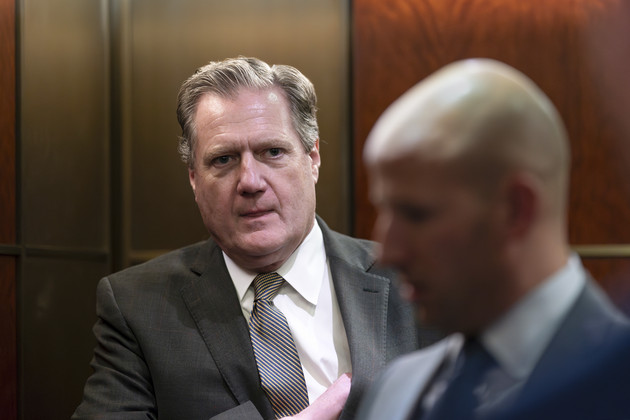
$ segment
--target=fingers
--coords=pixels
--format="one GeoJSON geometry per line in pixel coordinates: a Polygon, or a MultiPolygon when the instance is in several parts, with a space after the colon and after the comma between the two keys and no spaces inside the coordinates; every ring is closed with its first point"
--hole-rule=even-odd
{"type": "Polygon", "coordinates": [[[304,410],[295,416],[282,418],[284,419],[305,420],[336,420],[338,419],[348,397],[351,386],[351,373],[344,373],[316,400],[304,410]]]}

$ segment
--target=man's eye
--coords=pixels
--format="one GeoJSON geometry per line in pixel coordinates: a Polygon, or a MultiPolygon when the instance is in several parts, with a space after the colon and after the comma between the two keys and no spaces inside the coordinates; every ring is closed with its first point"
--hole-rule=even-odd
{"type": "Polygon", "coordinates": [[[427,221],[434,214],[430,210],[425,208],[409,207],[403,207],[399,209],[399,214],[406,220],[411,223],[421,223],[427,221]]]}
{"type": "Polygon", "coordinates": [[[279,148],[270,148],[268,151],[269,155],[273,157],[274,157],[278,156],[282,154],[282,150],[279,148]]]}
{"type": "Polygon", "coordinates": [[[231,159],[231,156],[226,156],[228,155],[224,156],[220,156],[214,159],[213,160],[213,164],[218,165],[225,165],[229,163],[231,159]]]}

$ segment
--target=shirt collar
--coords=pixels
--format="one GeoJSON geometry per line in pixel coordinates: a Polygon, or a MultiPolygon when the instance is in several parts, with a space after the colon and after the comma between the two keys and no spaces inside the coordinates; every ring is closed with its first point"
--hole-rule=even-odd
{"type": "MultiPolygon", "coordinates": [[[[302,297],[312,304],[316,306],[324,276],[324,270],[327,270],[326,257],[322,232],[316,220],[312,229],[303,241],[289,258],[276,272],[282,276],[290,286],[294,288],[302,297]]],[[[223,251],[225,263],[236,289],[239,301],[242,301],[253,280],[258,273],[246,270],[239,266],[223,251]]]]}
{"type": "Polygon", "coordinates": [[[530,292],[507,313],[485,331],[481,336],[481,340],[486,348],[495,358],[501,367],[511,376],[517,379],[526,378],[532,371],[562,321],[579,295],[585,284],[586,274],[579,258],[576,254],[572,254],[565,266],[548,278],[540,285],[530,292]]]}

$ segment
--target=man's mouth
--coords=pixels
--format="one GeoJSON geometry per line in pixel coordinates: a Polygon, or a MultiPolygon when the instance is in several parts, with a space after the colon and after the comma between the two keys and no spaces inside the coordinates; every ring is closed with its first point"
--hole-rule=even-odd
{"type": "Polygon", "coordinates": [[[271,210],[250,210],[252,211],[248,211],[241,213],[241,217],[250,218],[255,218],[264,216],[271,213],[273,211],[271,210]]]}

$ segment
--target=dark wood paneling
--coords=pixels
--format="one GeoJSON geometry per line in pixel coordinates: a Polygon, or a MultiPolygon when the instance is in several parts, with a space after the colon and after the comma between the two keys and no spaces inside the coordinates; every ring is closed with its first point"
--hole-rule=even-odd
{"type": "MultiPolygon", "coordinates": [[[[15,74],[15,0],[0,0],[0,244],[14,244],[16,239],[15,174],[15,74]]],[[[16,258],[8,256],[0,256],[0,418],[10,420],[17,419],[17,359],[16,336],[16,258]]]]}
{"type": "Polygon", "coordinates": [[[16,270],[16,257],[0,256],[0,419],[15,420],[17,417],[17,358],[16,335],[16,302],[15,298],[16,294],[15,284],[16,270]]]}
{"type": "Polygon", "coordinates": [[[573,159],[570,204],[570,239],[573,244],[609,244],[628,243],[630,239],[630,223],[620,222],[630,220],[630,177],[625,165],[620,165],[615,143],[622,135],[606,108],[590,72],[586,38],[595,19],[605,21],[615,15],[620,2],[599,0],[556,0],[550,1],[474,0],[354,0],[353,25],[353,93],[355,180],[355,198],[356,210],[354,232],[359,237],[370,237],[375,214],[367,198],[366,174],[361,162],[362,147],[367,134],[381,112],[396,98],[415,83],[449,62],[470,57],[488,57],[501,60],[525,72],[550,96],[564,118],[571,139],[573,159]]]}
{"type": "Polygon", "coordinates": [[[18,296],[18,313],[20,322],[19,347],[19,376],[20,380],[19,413],[21,419],[69,419],[81,400],[85,382],[91,371],[89,363],[93,356],[93,350],[96,343],[91,330],[96,320],[95,307],[95,291],[98,280],[108,273],[108,264],[104,262],[59,257],[27,256],[20,266],[20,292],[18,296]]]}
{"type": "Polygon", "coordinates": [[[15,240],[15,25],[14,0],[0,0],[0,244],[12,244],[15,240]]]}
{"type": "Polygon", "coordinates": [[[596,279],[613,300],[626,314],[630,315],[630,281],[630,258],[583,258],[583,264],[596,279]]]}

